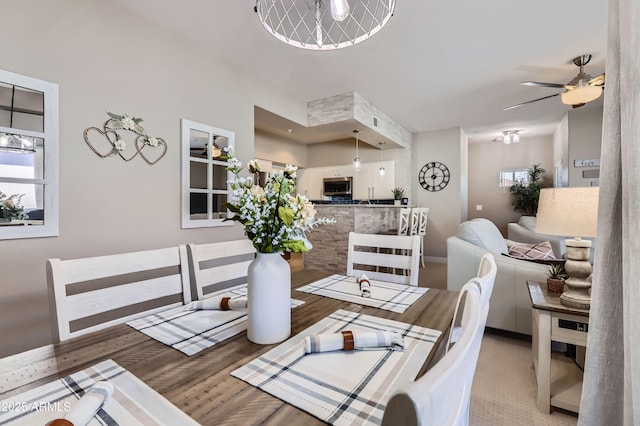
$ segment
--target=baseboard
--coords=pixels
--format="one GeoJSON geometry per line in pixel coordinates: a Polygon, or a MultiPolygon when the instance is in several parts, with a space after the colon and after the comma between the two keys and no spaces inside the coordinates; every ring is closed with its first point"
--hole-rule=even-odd
{"type": "Polygon", "coordinates": [[[425,263],[426,262],[433,263],[437,263],[446,264],[447,262],[447,258],[445,257],[428,256],[424,256],[425,263]]]}

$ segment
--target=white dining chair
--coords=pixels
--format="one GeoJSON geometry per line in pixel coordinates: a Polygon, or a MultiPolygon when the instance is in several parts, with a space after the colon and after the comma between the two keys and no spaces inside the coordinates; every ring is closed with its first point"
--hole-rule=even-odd
{"type": "Polygon", "coordinates": [[[62,341],[157,312],[182,305],[191,301],[186,245],[167,248],[85,258],[65,260],[57,258],[47,260],[47,279],[52,317],[52,330],[55,341],[62,341]]]}
{"type": "Polygon", "coordinates": [[[247,276],[249,264],[255,259],[256,251],[250,240],[244,239],[216,243],[200,244],[188,244],[189,262],[195,289],[195,294],[198,300],[205,298],[210,293],[230,287],[247,283],[247,276]]]}
{"type": "Polygon", "coordinates": [[[467,314],[463,323],[460,338],[456,345],[439,360],[435,365],[416,381],[405,385],[393,394],[386,406],[382,421],[383,426],[401,426],[408,425],[431,426],[449,426],[468,425],[471,388],[479,354],[487,311],[482,308],[480,291],[476,282],[467,282],[461,292],[465,293],[464,302],[464,309],[467,314]]]}
{"type": "Polygon", "coordinates": [[[349,232],[347,271],[347,276],[358,276],[364,272],[371,279],[418,286],[419,261],[419,236],[367,234],[349,232]]]}
{"type": "MultiPolygon", "coordinates": [[[[497,271],[497,267],[493,254],[489,253],[485,253],[481,258],[478,270],[477,275],[473,280],[478,286],[481,294],[481,305],[488,313],[490,300],[493,290],[497,271]]],[[[463,306],[459,300],[464,297],[464,293],[460,291],[458,303],[454,315],[447,345],[445,347],[445,351],[449,350],[451,346],[458,341],[461,333],[461,325],[464,321],[465,312],[463,306]],[[462,307],[462,311],[458,309],[462,307]]]]}

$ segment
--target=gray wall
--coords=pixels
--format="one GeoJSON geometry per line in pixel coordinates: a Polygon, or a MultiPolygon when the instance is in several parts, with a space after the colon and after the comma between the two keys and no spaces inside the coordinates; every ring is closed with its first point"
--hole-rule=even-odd
{"type": "Polygon", "coordinates": [[[467,147],[467,136],[459,127],[441,130],[413,134],[412,149],[413,158],[412,167],[412,179],[414,183],[411,198],[412,204],[430,208],[428,219],[427,234],[425,238],[425,256],[432,258],[446,259],[446,239],[457,232],[458,225],[467,219],[467,200],[468,196],[467,165],[468,158],[467,147]],[[418,183],[418,173],[423,166],[431,161],[438,161],[444,163],[448,168],[451,174],[450,182],[443,190],[436,192],[430,192],[423,189],[418,183]]]}
{"type": "Polygon", "coordinates": [[[540,164],[546,171],[545,176],[551,184],[553,173],[553,136],[529,138],[522,134],[520,143],[516,144],[506,145],[500,142],[474,143],[469,145],[469,156],[470,160],[469,175],[469,198],[468,215],[470,219],[480,217],[487,218],[493,222],[506,237],[507,223],[517,221],[521,214],[513,211],[510,195],[508,188],[499,188],[499,170],[528,169],[534,164],[540,164]],[[476,211],[476,205],[482,205],[482,211],[476,211]]]}
{"type": "Polygon", "coordinates": [[[569,186],[576,187],[591,186],[592,181],[597,184],[598,179],[586,178],[581,177],[584,170],[598,170],[598,167],[574,167],[574,160],[585,160],[600,159],[602,135],[602,127],[603,107],[593,107],[591,108],[578,108],[573,110],[568,113],[568,156],[569,186]]]}
{"type": "Polygon", "coordinates": [[[306,102],[296,102],[261,84],[168,33],[121,10],[111,2],[95,0],[55,0],[36,2],[4,0],[1,7],[4,23],[0,27],[0,68],[60,84],[60,233],[59,237],[0,241],[0,334],[2,338],[0,357],[49,343],[51,339],[45,265],[48,258],[74,258],[166,247],[188,242],[203,243],[243,237],[239,226],[182,230],[180,226],[180,118],[186,118],[236,132],[236,151],[243,162],[253,155],[254,128],[253,113],[255,104],[297,118],[306,116],[306,102]],[[150,135],[163,137],[168,145],[167,155],[153,167],[138,158],[126,163],[119,158],[100,159],[83,141],[83,130],[90,126],[101,126],[107,118],[106,111],[134,115],[144,119],[143,125],[150,135]]]}

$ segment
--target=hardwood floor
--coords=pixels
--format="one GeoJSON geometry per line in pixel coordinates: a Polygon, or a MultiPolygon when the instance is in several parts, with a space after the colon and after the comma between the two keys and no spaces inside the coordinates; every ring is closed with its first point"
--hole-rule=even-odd
{"type": "MultiPolygon", "coordinates": [[[[549,416],[537,410],[536,399],[537,388],[532,363],[531,340],[505,335],[496,331],[486,330],[484,336],[472,388],[470,412],[470,425],[479,426],[511,425],[515,424],[526,425],[577,425],[577,414],[553,408],[549,416]]],[[[419,285],[423,287],[446,289],[447,264],[428,263],[420,270],[419,285]]]]}

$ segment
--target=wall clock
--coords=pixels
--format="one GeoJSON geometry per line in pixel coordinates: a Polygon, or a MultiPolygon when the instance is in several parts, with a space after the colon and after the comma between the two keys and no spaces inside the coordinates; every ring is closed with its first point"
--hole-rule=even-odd
{"type": "Polygon", "coordinates": [[[419,173],[418,179],[421,186],[428,191],[434,192],[439,191],[445,188],[449,182],[450,178],[450,174],[449,170],[445,164],[435,161],[437,162],[430,162],[422,167],[419,173]]]}

